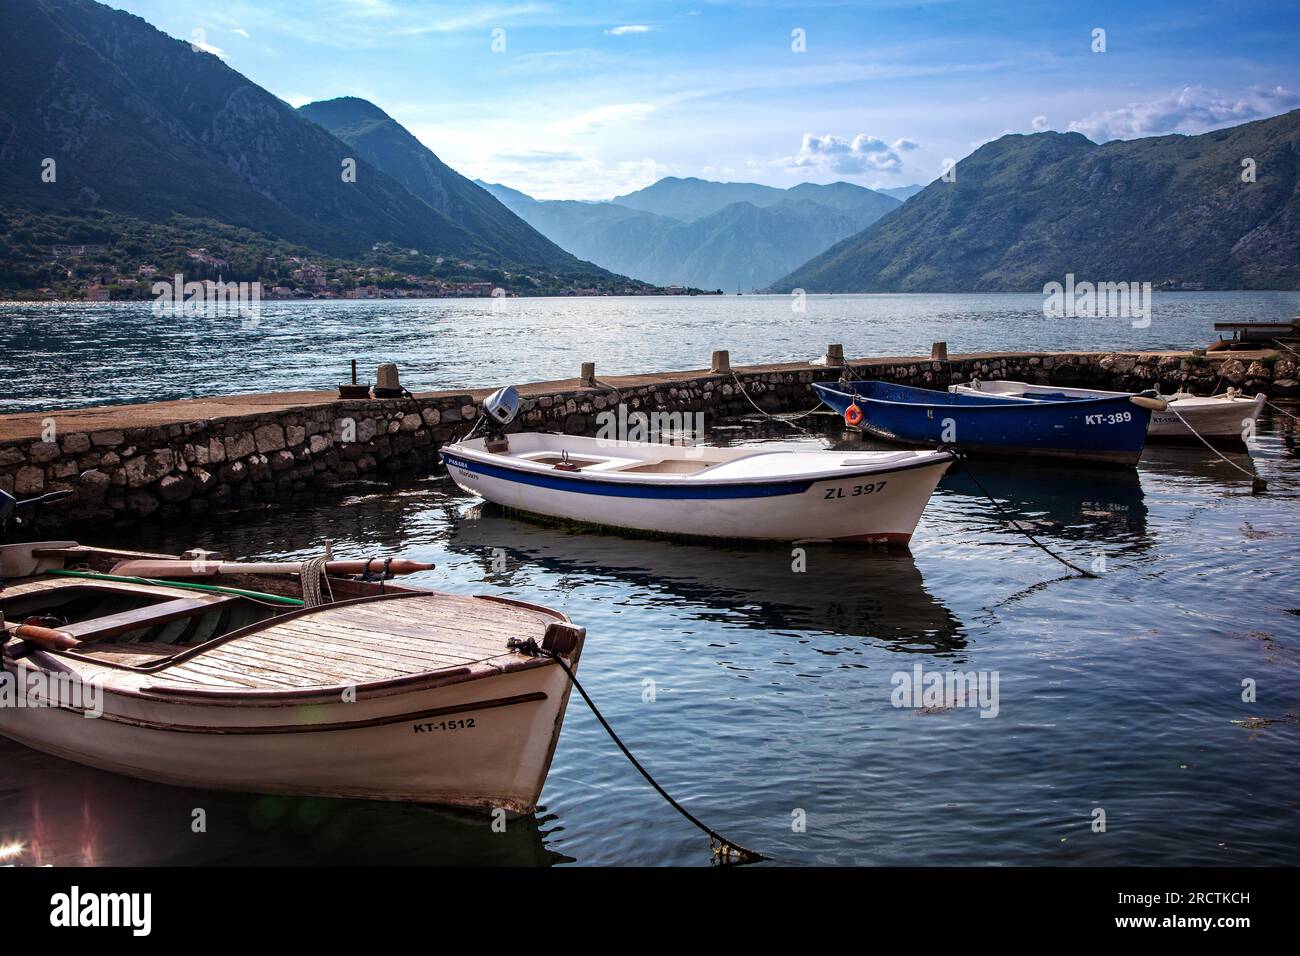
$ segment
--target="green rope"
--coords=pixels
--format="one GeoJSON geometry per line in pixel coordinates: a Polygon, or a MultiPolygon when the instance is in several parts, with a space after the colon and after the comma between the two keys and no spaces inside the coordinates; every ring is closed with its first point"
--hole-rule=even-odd
{"type": "Polygon", "coordinates": [[[247,597],[297,607],[304,606],[304,601],[294,598],[254,591],[207,584],[188,583],[157,579],[79,571],[54,569],[45,573],[56,575],[179,588],[247,597]]]}

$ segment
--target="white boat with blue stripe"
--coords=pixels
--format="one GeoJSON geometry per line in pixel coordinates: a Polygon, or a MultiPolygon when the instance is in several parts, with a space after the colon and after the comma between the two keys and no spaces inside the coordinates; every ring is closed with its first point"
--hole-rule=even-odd
{"type": "Polygon", "coordinates": [[[458,487],[509,509],[585,524],[670,536],[739,539],[907,544],[937,484],[956,456],[948,451],[873,451],[847,452],[689,446],[613,441],[558,434],[528,432],[471,439],[442,447],[441,456],[458,487]]]}

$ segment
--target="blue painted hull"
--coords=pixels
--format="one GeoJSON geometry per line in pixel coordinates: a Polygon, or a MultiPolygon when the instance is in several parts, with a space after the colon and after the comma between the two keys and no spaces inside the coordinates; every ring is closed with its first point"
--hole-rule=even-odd
{"type": "Polygon", "coordinates": [[[864,415],[860,430],[873,436],[912,445],[932,446],[945,445],[967,451],[992,454],[1041,456],[1135,466],[1144,446],[1151,410],[1132,403],[1128,396],[1081,400],[1047,401],[946,393],[875,381],[851,383],[847,386],[814,384],[815,391],[826,404],[841,415],[855,402],[864,415]]]}

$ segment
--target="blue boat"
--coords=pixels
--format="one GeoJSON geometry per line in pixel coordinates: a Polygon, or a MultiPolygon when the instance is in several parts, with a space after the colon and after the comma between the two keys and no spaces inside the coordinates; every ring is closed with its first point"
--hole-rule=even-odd
{"type": "Polygon", "coordinates": [[[934,391],[878,381],[812,385],[819,397],[850,424],[875,437],[911,445],[946,446],[973,452],[1018,456],[1040,456],[1133,466],[1142,453],[1152,409],[1160,406],[1160,399],[1144,395],[1050,401],[934,391]]]}

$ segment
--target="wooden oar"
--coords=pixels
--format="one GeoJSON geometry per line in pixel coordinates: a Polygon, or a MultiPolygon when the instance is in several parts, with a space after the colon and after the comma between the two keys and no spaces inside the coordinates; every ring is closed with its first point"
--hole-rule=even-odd
{"type": "Polygon", "coordinates": [[[64,650],[77,646],[80,642],[72,635],[62,631],[30,624],[22,624],[10,629],[12,635],[39,647],[49,650],[64,650]]]}
{"type": "MultiPolygon", "coordinates": [[[[155,578],[189,578],[236,574],[297,575],[302,571],[302,562],[273,562],[267,563],[137,559],[120,562],[110,572],[115,575],[155,578]]],[[[340,575],[362,574],[367,570],[378,573],[386,571],[391,574],[402,575],[433,569],[436,565],[405,559],[393,559],[386,564],[385,559],[330,561],[325,564],[326,573],[340,575]]]]}

